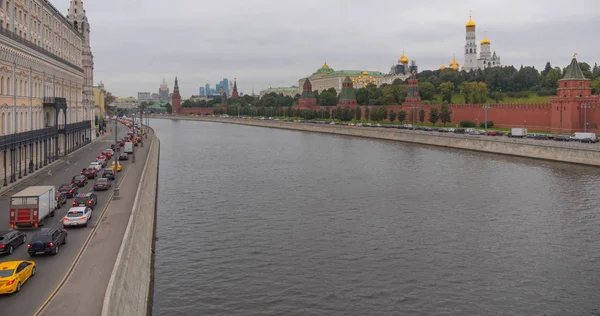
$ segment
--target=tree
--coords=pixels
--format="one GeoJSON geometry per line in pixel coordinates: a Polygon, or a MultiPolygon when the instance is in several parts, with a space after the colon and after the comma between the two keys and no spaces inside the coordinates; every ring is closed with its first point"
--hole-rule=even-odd
{"type": "Polygon", "coordinates": [[[173,112],[172,105],[169,103],[168,102],[165,106],[167,112],[170,114],[173,112]]]}
{"type": "Polygon", "coordinates": [[[354,116],[355,120],[361,120],[362,116],[362,109],[359,107],[358,107],[354,109],[354,116]]]}
{"type": "Polygon", "coordinates": [[[541,76],[546,77],[549,72],[553,69],[550,62],[547,62],[544,69],[541,73],[541,76]]]}
{"type": "Polygon", "coordinates": [[[474,104],[480,104],[487,103],[487,98],[489,90],[488,89],[486,83],[482,82],[476,82],[478,83],[474,83],[473,87],[474,87],[473,91],[472,100],[474,104]]]}
{"type": "Polygon", "coordinates": [[[390,110],[388,114],[390,122],[394,122],[397,116],[397,114],[392,110],[390,110]]]}
{"type": "Polygon", "coordinates": [[[418,83],[419,93],[422,100],[434,100],[435,98],[436,89],[434,85],[432,83],[428,82],[420,82],[418,83]]]}
{"type": "MultiPolygon", "coordinates": [[[[445,127],[445,124],[451,122],[451,117],[452,111],[449,110],[449,106],[446,104],[442,104],[442,105],[439,112],[439,119],[444,125],[445,127]]],[[[431,119],[431,114],[430,117],[431,119]]]]}
{"type": "Polygon", "coordinates": [[[105,101],[105,106],[107,106],[113,103],[116,99],[117,98],[113,96],[111,92],[107,92],[104,99],[105,101]]]}
{"type": "Polygon", "coordinates": [[[439,118],[438,111],[439,110],[435,107],[432,107],[429,114],[429,122],[433,124],[435,127],[435,125],[439,118]]]}
{"type": "Polygon", "coordinates": [[[370,118],[370,109],[367,107],[365,110],[365,120],[369,120],[370,118]]]}
{"type": "Polygon", "coordinates": [[[326,91],[321,92],[319,99],[319,105],[324,106],[336,106],[338,102],[338,99],[337,94],[328,90],[326,91]]]}
{"type": "Polygon", "coordinates": [[[419,122],[420,120],[421,124],[423,124],[425,120],[425,111],[424,109],[420,109],[419,114],[419,122]]]}
{"type": "Polygon", "coordinates": [[[599,94],[600,92],[600,77],[595,79],[591,82],[591,87],[594,94],[599,94]]]}
{"type": "Polygon", "coordinates": [[[407,111],[402,110],[398,112],[398,121],[402,123],[406,120],[407,113],[405,112],[407,111]]]}
{"type": "Polygon", "coordinates": [[[455,88],[454,84],[451,82],[443,82],[439,85],[438,90],[439,92],[442,96],[442,101],[447,103],[450,104],[452,103],[452,94],[455,88]]]}

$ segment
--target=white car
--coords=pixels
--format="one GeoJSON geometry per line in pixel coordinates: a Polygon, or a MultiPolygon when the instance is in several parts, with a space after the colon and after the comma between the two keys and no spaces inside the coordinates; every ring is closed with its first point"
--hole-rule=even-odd
{"type": "Polygon", "coordinates": [[[108,148],[109,149],[105,149],[105,152],[107,152],[114,156],[114,152],[115,153],[112,149],[108,148]]]}
{"type": "Polygon", "coordinates": [[[102,169],[102,165],[98,162],[91,162],[88,167],[89,168],[94,168],[98,171],[100,171],[102,169]]]}
{"type": "Polygon", "coordinates": [[[74,226],[82,226],[87,227],[89,221],[92,217],[92,209],[87,207],[71,207],[65,216],[62,221],[64,228],[74,226]]]}

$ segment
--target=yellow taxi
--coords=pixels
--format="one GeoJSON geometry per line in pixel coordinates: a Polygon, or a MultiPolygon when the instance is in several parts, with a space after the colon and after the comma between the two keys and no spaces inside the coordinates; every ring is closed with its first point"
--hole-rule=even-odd
{"type": "Polygon", "coordinates": [[[121,172],[122,170],[122,165],[118,162],[113,161],[110,167],[111,169],[115,169],[115,162],[116,164],[116,168],[117,172],[121,172]]]}
{"type": "Polygon", "coordinates": [[[36,271],[36,264],[32,261],[10,261],[0,263],[0,294],[10,294],[15,293],[20,291],[23,284],[31,277],[35,275],[36,271]]]}

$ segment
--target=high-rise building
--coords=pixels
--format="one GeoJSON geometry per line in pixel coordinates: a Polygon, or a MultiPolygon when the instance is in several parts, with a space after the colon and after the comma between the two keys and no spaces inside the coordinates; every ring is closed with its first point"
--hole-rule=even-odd
{"type": "MultiPolygon", "coordinates": [[[[226,78],[222,78],[224,79],[220,82],[220,86],[223,87],[224,91],[224,92],[226,95],[230,95],[229,80],[226,78]]],[[[218,88],[217,90],[219,90],[218,88]]]]}
{"type": "Polygon", "coordinates": [[[205,84],[205,87],[206,95],[211,95],[211,93],[212,95],[210,86],[207,82],[207,84],[205,84]]]}
{"type": "Polygon", "coordinates": [[[164,78],[163,81],[159,89],[159,96],[162,101],[168,101],[169,99],[169,88],[164,78]]]}
{"type": "Polygon", "coordinates": [[[199,96],[206,96],[206,91],[204,87],[199,87],[199,96]]]}
{"type": "Polygon", "coordinates": [[[137,100],[140,102],[149,101],[153,100],[152,93],[150,92],[138,92],[137,96],[137,100]]]}

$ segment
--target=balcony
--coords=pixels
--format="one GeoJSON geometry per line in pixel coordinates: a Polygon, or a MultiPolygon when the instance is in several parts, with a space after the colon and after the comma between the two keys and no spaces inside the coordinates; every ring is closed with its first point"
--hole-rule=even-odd
{"type": "Polygon", "coordinates": [[[57,110],[63,109],[65,111],[67,107],[66,98],[50,97],[45,97],[43,100],[43,108],[51,108],[57,110]]]}
{"type": "Polygon", "coordinates": [[[24,145],[33,143],[33,142],[57,136],[57,131],[55,127],[47,127],[41,129],[18,133],[0,136],[0,150],[5,150],[17,147],[20,145],[24,145]]]}
{"type": "Polygon", "coordinates": [[[85,121],[77,122],[76,123],[64,124],[59,124],[57,127],[58,133],[63,134],[80,131],[84,130],[91,129],[91,123],[90,119],[85,121]]]}
{"type": "Polygon", "coordinates": [[[9,30],[2,27],[0,27],[0,34],[9,38],[36,51],[49,57],[74,69],[80,72],[84,72],[82,68],[77,66],[41,47],[31,42],[9,30]]]}

